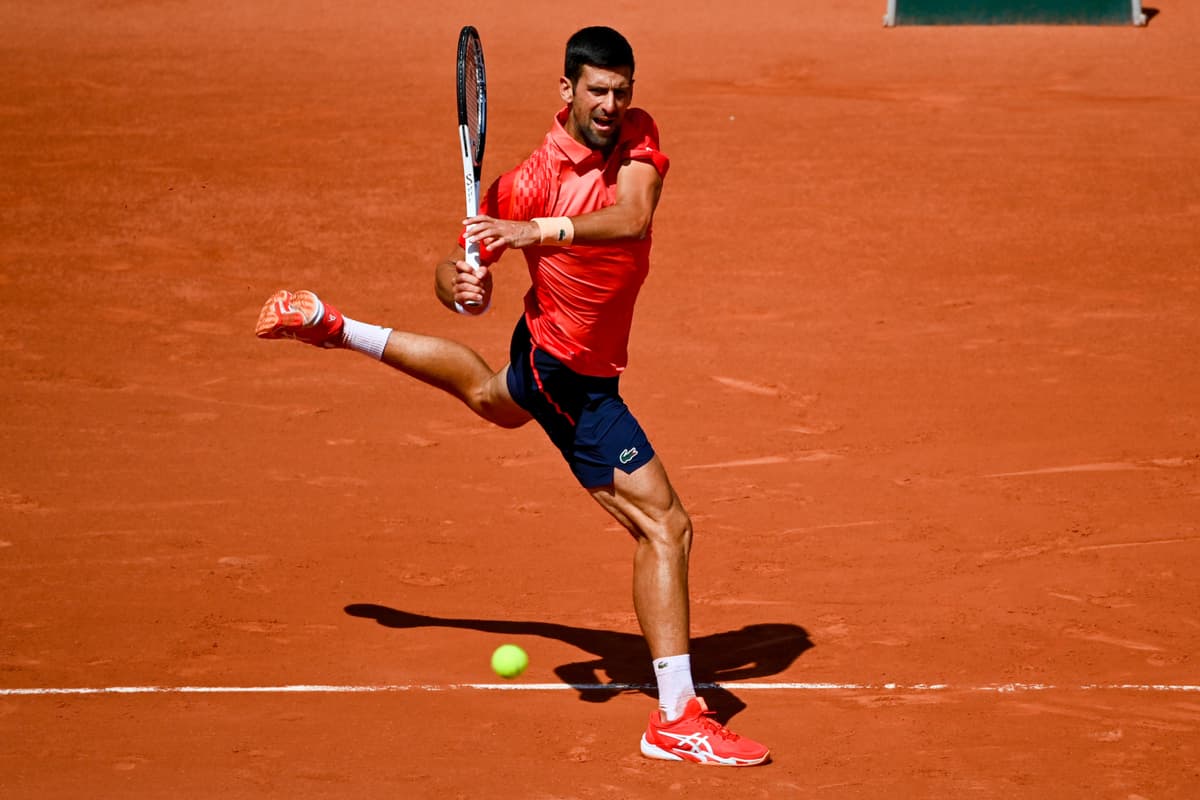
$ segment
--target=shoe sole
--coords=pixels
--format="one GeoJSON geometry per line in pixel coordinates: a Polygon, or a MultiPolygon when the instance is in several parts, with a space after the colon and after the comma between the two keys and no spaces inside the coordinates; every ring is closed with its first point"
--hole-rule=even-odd
{"type": "Polygon", "coordinates": [[[320,302],[312,292],[301,290],[295,293],[285,290],[280,290],[267,300],[260,313],[256,328],[256,336],[265,339],[293,339],[312,344],[320,344],[304,334],[308,327],[306,320],[314,316],[321,308],[320,302]]]}

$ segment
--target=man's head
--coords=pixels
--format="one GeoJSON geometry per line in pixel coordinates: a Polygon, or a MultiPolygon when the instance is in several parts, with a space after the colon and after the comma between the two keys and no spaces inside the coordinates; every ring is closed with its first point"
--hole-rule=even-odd
{"type": "Polygon", "coordinates": [[[577,31],[567,42],[563,76],[560,80],[560,96],[571,107],[565,128],[573,138],[595,149],[603,149],[614,142],[632,98],[634,59],[630,44],[620,33],[608,27],[594,26],[577,31]]]}

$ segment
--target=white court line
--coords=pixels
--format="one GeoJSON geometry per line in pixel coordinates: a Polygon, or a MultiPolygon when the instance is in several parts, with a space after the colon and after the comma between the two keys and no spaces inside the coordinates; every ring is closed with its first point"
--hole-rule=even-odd
{"type": "MultiPolygon", "coordinates": [[[[0,696],[145,694],[342,694],[365,693],[437,692],[469,690],[488,691],[617,691],[654,689],[654,684],[609,683],[605,684],[526,683],[463,683],[455,684],[329,685],[228,686],[127,686],[48,688],[0,688],[0,696]]],[[[1093,691],[1126,691],[1172,693],[1200,693],[1200,685],[1178,684],[1088,684],[1069,686],[1035,683],[1014,683],[959,686],[952,684],[905,684],[754,682],[725,684],[697,684],[700,690],[719,688],[735,691],[773,690],[780,691],[835,691],[912,692],[1006,693],[1041,692],[1060,690],[1093,691]]]]}

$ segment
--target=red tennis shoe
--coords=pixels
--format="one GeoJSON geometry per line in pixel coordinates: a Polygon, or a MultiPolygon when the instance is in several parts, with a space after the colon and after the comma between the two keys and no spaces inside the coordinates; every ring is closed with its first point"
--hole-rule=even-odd
{"type": "Polygon", "coordinates": [[[671,722],[664,722],[657,710],[651,715],[647,730],[640,741],[641,753],[646,757],[665,760],[686,761],[707,765],[750,766],[764,763],[770,755],[766,746],[732,732],[715,720],[702,699],[697,697],[689,700],[681,717],[671,722]]]}
{"type": "Polygon", "coordinates": [[[344,320],[340,312],[323,302],[312,292],[305,290],[294,292],[280,290],[268,299],[260,312],[255,331],[258,337],[266,339],[290,338],[318,346],[330,348],[341,345],[344,320]]]}

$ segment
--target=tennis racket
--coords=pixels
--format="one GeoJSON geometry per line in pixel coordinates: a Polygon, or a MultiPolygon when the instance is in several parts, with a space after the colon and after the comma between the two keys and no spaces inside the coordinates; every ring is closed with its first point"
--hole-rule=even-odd
{"type": "MultiPolygon", "coordinates": [[[[486,137],[486,78],[481,42],[477,31],[472,25],[461,28],[457,52],[457,100],[459,135],[462,159],[467,217],[474,216],[479,213],[481,171],[486,137]]],[[[465,247],[467,263],[474,268],[480,267],[480,249],[478,243],[468,243],[465,247]]]]}

